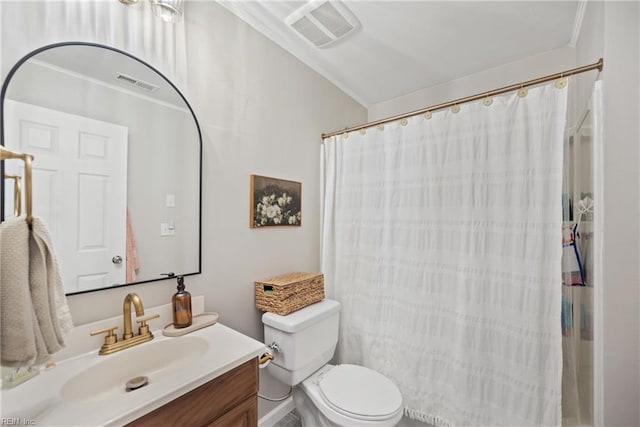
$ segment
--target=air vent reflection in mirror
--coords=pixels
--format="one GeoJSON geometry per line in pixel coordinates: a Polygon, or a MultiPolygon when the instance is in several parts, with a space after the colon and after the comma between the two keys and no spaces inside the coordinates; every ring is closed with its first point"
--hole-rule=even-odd
{"type": "Polygon", "coordinates": [[[122,73],[117,73],[116,78],[119,81],[141,89],[142,90],[148,92],[153,92],[158,91],[159,87],[153,84],[127,75],[122,73]]]}

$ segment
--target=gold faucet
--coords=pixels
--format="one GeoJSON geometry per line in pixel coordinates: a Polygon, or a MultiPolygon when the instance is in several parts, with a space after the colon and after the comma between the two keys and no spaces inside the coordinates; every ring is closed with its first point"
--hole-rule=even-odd
{"type": "Polygon", "coordinates": [[[146,322],[159,317],[159,314],[143,317],[139,317],[144,315],[144,310],[142,302],[139,296],[134,293],[130,293],[124,298],[123,307],[124,331],[120,342],[114,332],[118,326],[103,329],[96,331],[90,332],[91,336],[103,333],[107,333],[104,343],[99,352],[100,356],[112,353],[152,340],[153,336],[146,322]],[[138,335],[134,335],[132,330],[131,311],[131,303],[134,306],[138,323],[140,323],[138,335]]]}
{"type": "Polygon", "coordinates": [[[135,308],[136,316],[139,317],[144,315],[144,310],[142,302],[140,298],[137,294],[133,293],[129,293],[125,298],[123,304],[124,331],[122,339],[125,340],[131,339],[133,336],[131,322],[131,304],[133,304],[135,308]]]}

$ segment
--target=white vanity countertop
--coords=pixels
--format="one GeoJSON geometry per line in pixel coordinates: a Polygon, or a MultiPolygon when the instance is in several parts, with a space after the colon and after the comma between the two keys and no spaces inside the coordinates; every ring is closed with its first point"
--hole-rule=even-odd
{"type": "MultiPolygon", "coordinates": [[[[53,368],[42,371],[39,375],[12,389],[2,391],[2,419],[14,418],[20,420],[22,425],[53,426],[118,426],[126,424],[158,408],[182,395],[248,361],[263,354],[266,350],[264,344],[218,323],[190,333],[183,336],[204,339],[209,345],[201,356],[151,379],[148,385],[132,392],[120,392],[83,397],[80,402],[63,398],[63,386],[69,380],[92,367],[135,349],[153,345],[166,340],[179,340],[183,337],[167,337],[162,334],[162,328],[154,330],[154,340],[110,355],[98,356],[99,345],[92,350],[61,361],[53,368]]],[[[88,328],[100,326],[93,324],[88,328]]]]}

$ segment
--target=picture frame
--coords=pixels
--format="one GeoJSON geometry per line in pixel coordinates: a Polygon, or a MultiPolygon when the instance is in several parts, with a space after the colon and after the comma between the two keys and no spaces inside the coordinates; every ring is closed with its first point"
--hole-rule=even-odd
{"type": "Polygon", "coordinates": [[[284,179],[251,174],[250,179],[250,228],[279,227],[300,227],[302,223],[302,183],[284,179]]]}

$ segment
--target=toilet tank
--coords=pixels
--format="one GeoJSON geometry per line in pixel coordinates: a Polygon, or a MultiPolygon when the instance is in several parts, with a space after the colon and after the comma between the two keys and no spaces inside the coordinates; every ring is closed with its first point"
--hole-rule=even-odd
{"type": "Polygon", "coordinates": [[[267,368],[270,373],[283,383],[293,386],[298,384],[332,359],[338,340],[340,302],[325,299],[319,302],[284,316],[266,312],[262,317],[264,327],[265,343],[269,345],[275,342],[280,347],[280,352],[274,352],[274,359],[267,368]]]}

